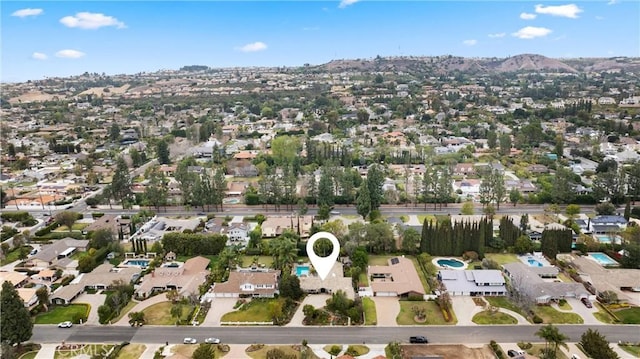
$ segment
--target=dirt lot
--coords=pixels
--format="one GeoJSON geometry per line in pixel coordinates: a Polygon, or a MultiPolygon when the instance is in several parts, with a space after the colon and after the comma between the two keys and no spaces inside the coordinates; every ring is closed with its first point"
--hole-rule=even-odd
{"type": "Polygon", "coordinates": [[[494,359],[495,356],[489,347],[485,346],[481,348],[470,348],[463,345],[403,345],[402,347],[404,354],[404,358],[410,358],[414,356],[425,355],[439,355],[446,359],[494,359]]]}

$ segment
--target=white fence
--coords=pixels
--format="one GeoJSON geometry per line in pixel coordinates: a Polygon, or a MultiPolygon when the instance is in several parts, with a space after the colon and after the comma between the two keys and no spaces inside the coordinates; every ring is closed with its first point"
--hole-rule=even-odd
{"type": "Polygon", "coordinates": [[[236,325],[240,326],[245,325],[271,325],[275,324],[271,321],[272,322],[222,322],[219,324],[224,325],[236,325]]]}

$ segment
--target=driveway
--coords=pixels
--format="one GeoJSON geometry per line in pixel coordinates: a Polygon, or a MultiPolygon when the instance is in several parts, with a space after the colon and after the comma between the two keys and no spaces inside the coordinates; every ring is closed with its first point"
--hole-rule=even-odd
{"type": "Polygon", "coordinates": [[[201,326],[220,326],[221,318],[223,315],[234,310],[233,308],[239,298],[214,298],[211,302],[211,306],[201,326]]]}
{"type": "Polygon", "coordinates": [[[326,306],[326,300],[330,298],[331,296],[327,294],[310,294],[305,297],[303,301],[299,306],[296,312],[289,323],[285,326],[303,326],[303,321],[304,317],[303,308],[306,305],[311,305],[315,308],[321,308],[326,306]]]}
{"type": "Polygon", "coordinates": [[[375,304],[377,319],[377,326],[397,326],[396,318],[399,314],[400,310],[399,298],[395,297],[375,297],[371,297],[375,304]]]}
{"type": "Polygon", "coordinates": [[[587,308],[579,299],[575,298],[567,298],[567,303],[571,305],[572,310],[562,310],[556,305],[552,306],[559,311],[564,312],[571,312],[575,313],[579,315],[583,318],[585,324],[594,324],[599,325],[603,323],[598,320],[594,317],[593,313],[597,312],[598,310],[595,304],[593,302],[593,308],[587,308]]]}
{"type": "Polygon", "coordinates": [[[471,321],[474,315],[483,310],[483,307],[476,305],[472,298],[468,296],[451,296],[452,306],[458,321],[457,325],[477,325],[471,321]]]}
{"type": "Polygon", "coordinates": [[[98,311],[98,307],[104,304],[107,296],[104,294],[94,294],[82,293],[73,303],[86,303],[90,305],[90,312],[86,324],[95,325],[100,325],[99,320],[98,311]]]}

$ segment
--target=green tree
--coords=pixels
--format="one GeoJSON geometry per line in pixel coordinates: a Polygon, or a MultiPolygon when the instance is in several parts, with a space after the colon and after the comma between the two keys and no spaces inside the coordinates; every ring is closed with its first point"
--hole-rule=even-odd
{"type": "Polygon", "coordinates": [[[555,139],[555,153],[559,159],[563,158],[564,142],[562,135],[557,135],[555,139]]]}
{"type": "Polygon", "coordinates": [[[156,143],[155,152],[156,150],[156,155],[159,164],[169,164],[170,162],[170,151],[169,146],[166,140],[163,138],[156,143]]]}
{"type": "Polygon", "coordinates": [[[215,351],[213,346],[209,344],[201,343],[198,347],[193,353],[191,357],[193,359],[211,359],[215,358],[215,351]]]}
{"type": "Polygon", "coordinates": [[[120,136],[120,128],[118,124],[114,122],[111,126],[110,129],[109,134],[109,138],[113,141],[117,141],[120,136]]]}
{"type": "Polygon", "coordinates": [[[162,172],[160,171],[159,166],[154,166],[151,170],[148,177],[148,182],[145,187],[144,194],[145,198],[148,203],[156,208],[157,211],[161,206],[167,205],[168,193],[167,180],[162,172]]]}
{"type": "Polygon", "coordinates": [[[516,240],[514,244],[514,249],[513,249],[515,253],[520,255],[532,252],[534,247],[532,242],[528,235],[520,235],[516,240]]]}
{"type": "Polygon", "coordinates": [[[371,211],[378,210],[381,204],[384,197],[383,189],[384,179],[384,174],[381,169],[379,165],[372,165],[367,172],[367,176],[366,183],[368,187],[369,194],[371,206],[371,211]]]}
{"type": "Polygon", "coordinates": [[[287,164],[292,164],[298,156],[301,149],[301,145],[300,141],[297,137],[287,136],[278,136],[271,141],[271,148],[272,154],[275,164],[280,166],[287,164]]]}
{"type": "Polygon", "coordinates": [[[119,156],[116,162],[116,169],[113,176],[110,188],[111,188],[111,194],[113,198],[116,202],[120,202],[124,208],[125,204],[125,200],[132,195],[131,186],[132,188],[132,182],[128,167],[123,157],[119,156]]]}
{"type": "Polygon", "coordinates": [[[271,240],[269,244],[269,251],[273,257],[273,261],[272,265],[274,269],[278,269],[284,271],[290,270],[292,265],[296,262],[298,250],[295,239],[291,238],[286,232],[282,236],[271,240]]]}
{"type": "Polygon", "coordinates": [[[38,299],[38,303],[42,306],[45,312],[48,311],[49,299],[49,292],[48,287],[44,286],[39,288],[36,291],[36,295],[38,299]]]}
{"type": "Polygon", "coordinates": [[[371,211],[371,201],[369,193],[369,188],[366,182],[363,182],[358,192],[356,200],[356,205],[357,211],[365,220],[371,211]]]}
{"type": "Polygon", "coordinates": [[[519,190],[515,187],[514,187],[510,190],[509,194],[509,198],[510,202],[513,204],[514,208],[520,200],[521,202],[522,196],[519,190]]]}
{"type": "Polygon", "coordinates": [[[461,208],[461,214],[464,215],[473,215],[475,212],[474,205],[472,201],[467,201],[465,202],[464,202],[461,208]]]}
{"type": "Polygon", "coordinates": [[[615,351],[611,348],[609,342],[604,335],[600,334],[597,330],[588,329],[585,333],[582,334],[580,342],[581,345],[589,356],[593,358],[604,359],[619,359],[619,357],[615,351]]]}
{"type": "Polygon", "coordinates": [[[508,134],[504,133],[500,135],[499,140],[500,150],[500,154],[504,156],[509,155],[512,145],[511,136],[508,134]]]}
{"type": "Polygon", "coordinates": [[[104,305],[99,306],[98,309],[99,323],[104,324],[108,323],[111,318],[113,314],[113,310],[110,305],[102,304],[104,305]]]}
{"type": "Polygon", "coordinates": [[[402,250],[409,254],[413,254],[417,252],[421,237],[419,233],[413,228],[409,228],[404,230],[402,234],[402,250]]]}
{"type": "Polygon", "coordinates": [[[287,273],[281,276],[279,285],[280,295],[285,298],[289,298],[295,301],[301,299],[304,294],[300,286],[299,278],[295,275],[289,274],[287,273]]]}
{"type": "Polygon", "coordinates": [[[317,202],[319,206],[326,206],[331,207],[334,203],[334,193],[335,195],[333,180],[330,172],[331,170],[327,167],[323,167],[321,173],[320,180],[318,186],[318,197],[317,202]]]}
{"type": "Polygon", "coordinates": [[[494,150],[496,148],[497,144],[497,139],[498,139],[497,135],[495,131],[488,131],[487,134],[487,144],[491,150],[494,150]]]}
{"type": "Polygon", "coordinates": [[[581,212],[581,209],[579,205],[573,204],[571,204],[566,207],[565,212],[569,219],[572,220],[581,212]]]}
{"type": "Polygon", "coordinates": [[[56,214],[54,218],[55,218],[56,222],[60,223],[60,224],[68,227],[68,231],[71,232],[72,230],[73,225],[78,219],[78,213],[76,212],[68,211],[64,211],[56,214]]]}
{"type": "Polygon", "coordinates": [[[182,306],[183,305],[175,303],[177,304],[173,304],[170,310],[170,313],[171,317],[175,319],[176,326],[178,324],[182,315],[182,306]]]}
{"type": "Polygon", "coordinates": [[[545,340],[545,345],[543,357],[545,359],[553,359],[557,358],[557,352],[560,346],[566,347],[566,342],[569,338],[565,335],[559,331],[558,327],[553,326],[551,323],[545,326],[540,328],[535,334],[539,337],[545,340]]]}
{"type": "Polygon", "coordinates": [[[95,231],[90,234],[90,242],[89,244],[91,248],[99,249],[107,247],[114,242],[114,238],[113,233],[110,228],[102,228],[95,231]]]}
{"type": "Polygon", "coordinates": [[[33,324],[29,312],[25,306],[23,301],[15,288],[9,281],[5,281],[2,285],[2,290],[0,294],[0,326],[1,342],[12,345],[16,344],[19,346],[24,342],[29,340],[32,336],[33,324]]]}

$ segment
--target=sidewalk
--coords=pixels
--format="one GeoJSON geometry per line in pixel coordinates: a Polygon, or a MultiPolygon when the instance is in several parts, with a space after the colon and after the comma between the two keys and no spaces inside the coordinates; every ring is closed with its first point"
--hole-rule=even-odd
{"type": "Polygon", "coordinates": [[[59,344],[43,344],[42,343],[41,348],[38,352],[35,357],[35,359],[52,359],[54,358],[55,350],[58,345],[59,344]]]}

